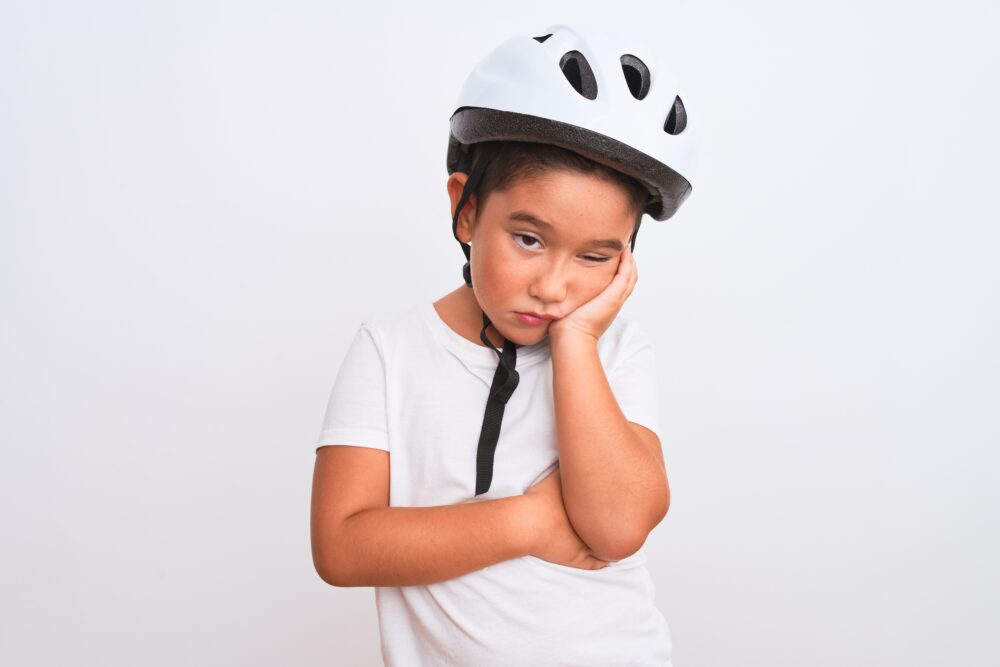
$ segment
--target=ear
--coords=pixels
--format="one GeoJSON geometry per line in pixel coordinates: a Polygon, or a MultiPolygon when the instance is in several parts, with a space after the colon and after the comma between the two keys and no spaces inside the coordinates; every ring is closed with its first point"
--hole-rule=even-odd
{"type": "MultiPolygon", "coordinates": [[[[463,243],[470,243],[472,236],[475,219],[477,199],[475,194],[470,194],[459,215],[456,230],[456,234],[463,243]]],[[[465,185],[468,179],[468,174],[461,172],[452,173],[447,182],[447,190],[449,195],[451,216],[453,219],[465,185]]]]}

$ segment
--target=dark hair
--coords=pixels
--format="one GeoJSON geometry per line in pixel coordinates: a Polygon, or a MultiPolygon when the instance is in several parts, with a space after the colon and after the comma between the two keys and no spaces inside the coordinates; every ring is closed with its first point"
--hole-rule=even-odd
{"type": "MultiPolygon", "coordinates": [[[[492,192],[505,189],[521,179],[543,174],[550,170],[572,170],[599,176],[624,188],[630,200],[630,210],[634,215],[637,226],[651,196],[647,189],[635,179],[619,171],[567,149],[550,144],[530,142],[502,141],[492,160],[486,166],[475,190],[479,208],[483,205],[492,192]]],[[[476,149],[483,144],[476,144],[476,149]]]]}

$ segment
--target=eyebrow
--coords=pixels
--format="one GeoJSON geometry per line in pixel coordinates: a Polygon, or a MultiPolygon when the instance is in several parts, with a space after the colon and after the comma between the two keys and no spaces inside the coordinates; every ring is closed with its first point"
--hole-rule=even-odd
{"type": "MultiPolygon", "coordinates": [[[[519,221],[533,225],[541,229],[551,232],[555,231],[554,225],[546,221],[539,218],[528,211],[519,210],[510,214],[509,219],[519,221]]],[[[595,239],[586,244],[589,246],[607,248],[620,253],[624,248],[621,241],[613,239],[595,239]]]]}

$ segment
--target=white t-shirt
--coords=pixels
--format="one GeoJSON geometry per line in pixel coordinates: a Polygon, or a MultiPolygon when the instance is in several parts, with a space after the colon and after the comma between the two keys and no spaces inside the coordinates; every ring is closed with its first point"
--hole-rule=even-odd
{"type": "MultiPolygon", "coordinates": [[[[558,462],[549,339],[517,349],[516,368],[521,379],[505,408],[496,453],[490,491],[475,497],[476,458],[488,392],[499,361],[497,353],[462,337],[441,319],[431,302],[362,321],[336,376],[317,445],[351,445],[390,451],[390,506],[438,506],[520,495],[551,472],[558,462]]],[[[596,570],[574,568],[527,556],[504,561],[450,580],[420,586],[374,587],[385,667],[599,667],[671,667],[671,639],[667,621],[654,604],[654,587],[642,548],[633,555],[596,570]]],[[[637,324],[618,316],[598,341],[598,353],[624,417],[659,433],[656,370],[653,345],[637,324]]]]}

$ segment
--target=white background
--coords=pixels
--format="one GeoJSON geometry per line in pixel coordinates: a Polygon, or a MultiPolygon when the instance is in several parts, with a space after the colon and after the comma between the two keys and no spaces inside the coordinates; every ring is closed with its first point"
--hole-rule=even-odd
{"type": "Polygon", "coordinates": [[[640,282],[624,310],[655,338],[661,375],[663,442],[673,495],[671,511],[646,542],[659,605],[672,627],[675,667],[983,666],[997,663],[1000,382],[998,291],[1000,108],[996,3],[838,2],[633,2],[375,3],[206,1],[65,3],[5,0],[0,6],[0,556],[0,663],[7,665],[380,665],[373,589],[329,587],[312,570],[308,520],[314,447],[330,385],[358,323],[371,314],[438,298],[460,284],[464,257],[452,234],[445,187],[448,117],[472,65],[505,38],[583,16],[661,43],[703,115],[705,140],[692,198],[665,224],[646,217],[635,248],[640,282]]]}

